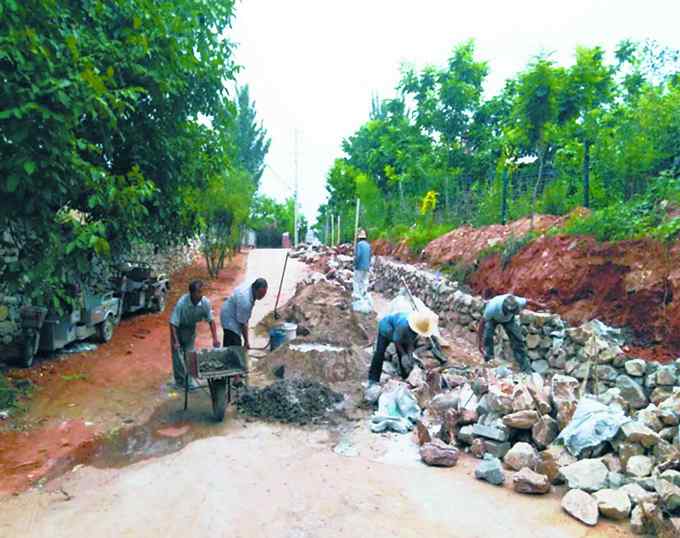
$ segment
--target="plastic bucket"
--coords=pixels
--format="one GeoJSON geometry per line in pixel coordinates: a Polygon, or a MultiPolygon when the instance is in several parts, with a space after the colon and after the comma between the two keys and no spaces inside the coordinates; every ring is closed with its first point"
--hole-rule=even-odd
{"type": "Polygon", "coordinates": [[[297,335],[297,324],[287,322],[282,325],[282,327],[286,334],[286,341],[290,341],[295,339],[297,335]]]}
{"type": "Polygon", "coordinates": [[[282,327],[277,327],[270,330],[269,334],[270,338],[270,352],[281,346],[286,340],[286,332],[282,327]]]}

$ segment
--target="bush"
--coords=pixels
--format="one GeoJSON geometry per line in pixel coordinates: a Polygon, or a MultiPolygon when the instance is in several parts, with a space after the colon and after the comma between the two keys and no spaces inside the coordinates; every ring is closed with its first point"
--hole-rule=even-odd
{"type": "Polygon", "coordinates": [[[416,227],[408,230],[404,237],[409,247],[414,253],[419,254],[422,252],[429,242],[449,232],[454,227],[449,224],[440,224],[431,226],[425,228],[416,226],[416,227]]]}
{"type": "Polygon", "coordinates": [[[613,241],[635,239],[646,237],[651,237],[664,241],[669,241],[675,239],[680,231],[680,222],[678,218],[668,218],[667,213],[668,204],[680,204],[680,178],[675,178],[668,174],[663,175],[653,182],[645,194],[638,196],[627,202],[620,202],[595,211],[586,216],[575,215],[568,220],[562,232],[574,235],[589,235],[594,237],[599,241],[613,241]]]}
{"type": "Polygon", "coordinates": [[[17,391],[14,387],[10,385],[6,378],[0,373],[0,409],[8,409],[6,408],[14,407],[16,403],[17,391]]]}

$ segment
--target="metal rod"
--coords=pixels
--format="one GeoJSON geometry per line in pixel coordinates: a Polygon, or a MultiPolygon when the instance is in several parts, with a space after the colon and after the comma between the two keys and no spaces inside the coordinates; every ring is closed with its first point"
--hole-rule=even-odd
{"type": "Polygon", "coordinates": [[[286,270],[288,258],[289,258],[289,252],[287,252],[286,257],[284,262],[284,266],[280,282],[280,284],[275,304],[274,313],[274,319],[278,319],[278,314],[277,309],[280,297],[283,282],[286,270]]]}

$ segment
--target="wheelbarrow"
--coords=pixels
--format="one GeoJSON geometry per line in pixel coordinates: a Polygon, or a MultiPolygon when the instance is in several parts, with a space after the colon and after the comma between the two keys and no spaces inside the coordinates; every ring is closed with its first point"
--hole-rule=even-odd
{"type": "MultiPolygon", "coordinates": [[[[185,352],[185,383],[184,410],[188,409],[189,375],[199,380],[205,380],[211,397],[213,414],[217,421],[223,421],[226,407],[231,402],[234,377],[240,376],[243,384],[247,387],[248,379],[248,361],[245,349],[240,346],[230,346],[228,347],[185,352]]],[[[205,391],[205,387],[200,387],[205,391]]]]}

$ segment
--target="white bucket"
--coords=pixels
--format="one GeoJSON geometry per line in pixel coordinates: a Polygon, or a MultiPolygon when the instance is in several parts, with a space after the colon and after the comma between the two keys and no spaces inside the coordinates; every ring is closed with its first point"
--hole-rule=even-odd
{"type": "Polygon", "coordinates": [[[285,331],[286,335],[286,341],[291,341],[295,339],[297,335],[297,324],[293,323],[285,322],[287,323],[283,323],[281,328],[285,331]]]}

